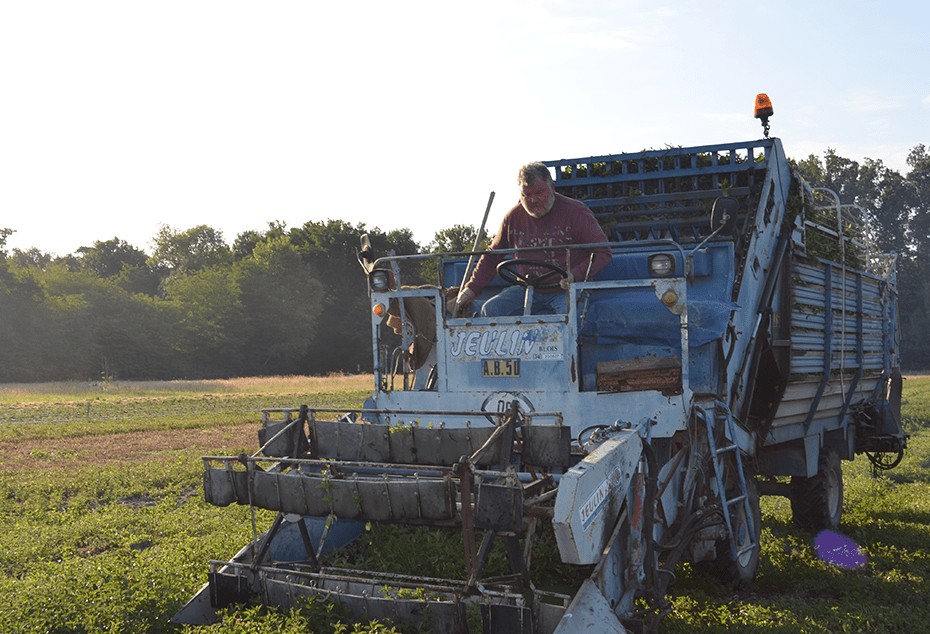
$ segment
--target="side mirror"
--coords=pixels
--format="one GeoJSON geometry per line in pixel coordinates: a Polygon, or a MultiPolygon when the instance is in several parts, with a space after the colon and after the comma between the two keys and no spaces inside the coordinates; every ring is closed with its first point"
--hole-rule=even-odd
{"type": "Polygon", "coordinates": [[[373,251],[368,234],[363,234],[360,239],[360,248],[357,255],[360,264],[366,272],[370,272],[374,260],[373,251]]]}
{"type": "Polygon", "coordinates": [[[737,217],[739,209],[739,202],[736,198],[728,197],[718,197],[714,201],[710,217],[710,223],[712,231],[727,234],[732,234],[736,225],[737,217]]]}

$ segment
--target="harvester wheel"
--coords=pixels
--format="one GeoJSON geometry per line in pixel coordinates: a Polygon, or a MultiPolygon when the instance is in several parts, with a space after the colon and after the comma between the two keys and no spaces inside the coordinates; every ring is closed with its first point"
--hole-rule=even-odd
{"type": "Polygon", "coordinates": [[[699,568],[709,573],[722,582],[734,588],[738,588],[748,585],[755,579],[759,565],[761,522],[760,496],[756,480],[751,474],[746,473],[746,482],[751,521],[746,512],[746,504],[735,504],[731,512],[731,522],[736,539],[735,549],[737,554],[735,558],[729,540],[719,541],[716,548],[716,558],[712,561],[702,563],[699,568]],[[748,547],[754,543],[753,547],[748,547]]]}
{"type": "Polygon", "coordinates": [[[794,523],[801,528],[815,533],[825,529],[837,529],[840,523],[843,503],[843,483],[841,462],[838,453],[830,448],[821,452],[816,476],[810,477],[791,477],[791,505],[794,523]]]}

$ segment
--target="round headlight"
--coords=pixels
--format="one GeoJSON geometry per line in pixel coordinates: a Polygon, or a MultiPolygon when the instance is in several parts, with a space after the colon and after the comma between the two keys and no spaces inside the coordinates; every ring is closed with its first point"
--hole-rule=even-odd
{"type": "Polygon", "coordinates": [[[373,270],[370,274],[369,280],[371,289],[377,292],[383,292],[389,290],[391,286],[391,274],[388,270],[373,270]]]}
{"type": "Polygon", "coordinates": [[[675,262],[673,257],[668,254],[656,254],[649,257],[649,266],[650,274],[655,277],[667,277],[672,276],[675,272],[675,262]]]}

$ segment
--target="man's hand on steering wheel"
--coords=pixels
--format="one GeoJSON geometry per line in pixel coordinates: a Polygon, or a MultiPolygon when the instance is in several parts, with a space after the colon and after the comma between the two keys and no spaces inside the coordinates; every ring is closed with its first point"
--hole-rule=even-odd
{"type": "Polygon", "coordinates": [[[503,260],[497,267],[497,272],[502,279],[510,284],[515,284],[526,287],[530,286],[534,288],[549,289],[559,287],[566,289],[571,281],[571,274],[564,269],[547,261],[522,259],[503,260]],[[546,271],[538,275],[521,272],[521,267],[532,267],[545,269],[546,271]],[[552,280],[556,276],[560,278],[556,281],[552,280]]]}

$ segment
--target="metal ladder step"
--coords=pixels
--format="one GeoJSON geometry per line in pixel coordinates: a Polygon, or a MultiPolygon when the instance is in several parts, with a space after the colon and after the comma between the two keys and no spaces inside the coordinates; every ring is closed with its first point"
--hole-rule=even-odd
{"type": "Polygon", "coordinates": [[[741,502],[748,500],[748,496],[744,494],[730,499],[726,501],[726,505],[734,505],[741,502]]]}
{"type": "Polygon", "coordinates": [[[758,546],[755,536],[754,516],[749,498],[742,458],[735,442],[719,448],[716,447],[714,436],[717,423],[723,424],[726,433],[730,439],[735,438],[734,421],[728,408],[722,403],[718,403],[713,413],[701,410],[707,428],[708,440],[711,451],[711,461],[722,504],[722,511],[731,543],[731,551],[736,560],[743,554],[758,546]],[[750,543],[737,551],[734,530],[730,507],[733,507],[742,503],[744,512],[750,527],[750,543]],[[740,490],[738,494],[731,498],[727,498],[724,474],[724,464],[720,456],[733,451],[740,490]]]}
{"type": "Polygon", "coordinates": [[[737,559],[748,552],[758,547],[755,541],[753,541],[736,552],[736,557],[737,559]]]}

